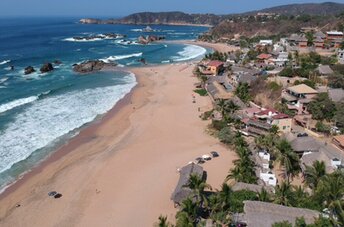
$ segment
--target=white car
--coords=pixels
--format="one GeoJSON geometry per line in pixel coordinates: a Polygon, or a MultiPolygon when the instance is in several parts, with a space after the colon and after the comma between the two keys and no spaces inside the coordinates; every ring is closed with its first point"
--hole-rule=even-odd
{"type": "Polygon", "coordinates": [[[208,161],[212,159],[210,155],[204,154],[206,155],[202,155],[202,157],[203,159],[208,161]]]}

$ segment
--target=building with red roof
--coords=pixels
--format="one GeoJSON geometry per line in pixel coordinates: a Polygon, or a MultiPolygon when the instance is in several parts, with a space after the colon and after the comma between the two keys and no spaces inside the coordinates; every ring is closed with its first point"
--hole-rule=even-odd
{"type": "Polygon", "coordinates": [[[270,108],[266,109],[262,109],[258,112],[255,112],[253,116],[248,119],[249,118],[242,119],[242,121],[246,126],[245,132],[246,130],[250,135],[257,136],[264,135],[268,134],[273,125],[279,126],[278,127],[280,132],[284,133],[288,133],[291,131],[292,123],[292,118],[289,116],[283,113],[281,113],[274,109],[270,108]]]}
{"type": "Polygon", "coordinates": [[[212,60],[214,61],[210,61],[207,65],[207,71],[211,72],[213,75],[217,75],[223,68],[224,64],[224,62],[216,60],[212,60]]]}

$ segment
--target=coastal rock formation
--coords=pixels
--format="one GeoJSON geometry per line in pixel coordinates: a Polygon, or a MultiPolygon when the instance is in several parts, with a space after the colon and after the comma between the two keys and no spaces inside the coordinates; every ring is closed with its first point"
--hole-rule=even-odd
{"type": "Polygon", "coordinates": [[[36,72],[36,70],[31,66],[29,66],[25,68],[24,73],[26,75],[30,74],[34,72],[36,72]]]}
{"type": "Polygon", "coordinates": [[[45,63],[40,69],[41,73],[46,73],[54,70],[54,68],[52,64],[50,63],[45,63]]]}
{"type": "Polygon", "coordinates": [[[127,36],[125,35],[113,33],[107,33],[105,34],[94,35],[86,36],[79,36],[73,37],[74,40],[79,41],[89,41],[96,40],[113,39],[124,38],[127,36]]]}
{"type": "Polygon", "coordinates": [[[90,60],[82,63],[73,65],[73,69],[75,72],[82,73],[90,73],[95,71],[99,71],[105,68],[106,67],[113,67],[117,65],[116,63],[107,63],[103,61],[99,60],[90,60]]]}
{"type": "Polygon", "coordinates": [[[150,35],[146,37],[143,36],[139,36],[138,41],[141,44],[149,44],[149,43],[161,40],[163,40],[166,38],[162,36],[160,36],[150,35]]]}
{"type": "Polygon", "coordinates": [[[81,19],[79,22],[82,24],[98,24],[102,21],[101,20],[89,18],[85,18],[87,19],[81,19]]]}

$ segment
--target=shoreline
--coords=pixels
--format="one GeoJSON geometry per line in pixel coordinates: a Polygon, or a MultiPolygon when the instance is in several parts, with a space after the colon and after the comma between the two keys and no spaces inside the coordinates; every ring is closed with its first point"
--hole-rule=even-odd
{"type": "MultiPolygon", "coordinates": [[[[129,211],[137,208],[147,203],[146,198],[135,197],[136,189],[132,189],[132,185],[136,185],[135,180],[141,182],[140,193],[155,197],[152,202],[151,212],[141,211],[139,216],[144,219],[143,223],[152,225],[160,213],[173,217],[176,211],[169,199],[178,178],[177,169],[199,155],[211,150],[219,151],[222,157],[205,164],[206,170],[209,170],[209,183],[218,188],[221,184],[235,157],[233,153],[229,151],[214,138],[204,132],[207,124],[199,119],[197,107],[192,105],[190,95],[193,89],[193,84],[198,81],[192,76],[193,63],[189,61],[176,64],[148,66],[122,69],[134,73],[138,84],[106,114],[99,121],[92,123],[60,148],[35,168],[1,194],[0,221],[5,226],[10,226],[27,223],[39,223],[44,226],[52,223],[65,225],[73,223],[82,226],[102,223],[106,225],[105,216],[110,214],[112,220],[119,226],[132,226],[141,219],[131,221],[129,211]],[[54,202],[46,195],[49,190],[57,190],[63,194],[63,198],[54,202]],[[111,197],[115,197],[116,204],[106,204],[111,197]],[[182,120],[175,113],[184,112],[182,120]],[[154,140],[156,136],[161,137],[158,142],[154,140]],[[75,220],[71,221],[68,217],[72,215],[75,220]],[[16,209],[16,204],[22,205],[16,209]],[[195,125],[190,129],[189,124],[195,125]],[[17,220],[18,215],[23,218],[17,220]],[[43,214],[43,218],[38,218],[43,214]]],[[[208,97],[197,97],[199,105],[203,109],[209,108],[210,101],[208,97]]]]}
{"type": "MultiPolygon", "coordinates": [[[[28,180],[33,176],[41,172],[50,164],[55,162],[59,160],[69,153],[73,151],[78,145],[91,131],[96,130],[102,125],[100,124],[105,124],[107,120],[115,116],[121,109],[130,104],[130,100],[133,95],[134,91],[141,85],[136,75],[135,74],[136,81],[137,79],[137,84],[133,87],[129,93],[128,93],[121,99],[106,113],[97,118],[90,122],[89,122],[77,129],[78,133],[77,135],[68,138],[55,148],[51,152],[48,156],[39,162],[30,169],[18,176],[17,180],[6,185],[0,194],[0,201],[7,196],[15,191],[28,180]]],[[[112,71],[111,69],[106,71],[112,71]]]]}

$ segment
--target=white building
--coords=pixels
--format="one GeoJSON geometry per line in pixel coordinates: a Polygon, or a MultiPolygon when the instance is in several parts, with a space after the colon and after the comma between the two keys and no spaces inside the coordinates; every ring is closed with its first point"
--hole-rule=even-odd
{"type": "Polygon", "coordinates": [[[260,40],[259,44],[264,46],[268,45],[272,45],[273,43],[273,41],[271,40],[260,40]]]}
{"type": "Polygon", "coordinates": [[[261,171],[260,174],[260,179],[264,181],[267,185],[274,186],[274,188],[277,184],[277,179],[274,173],[270,170],[266,171],[261,171]]]}

